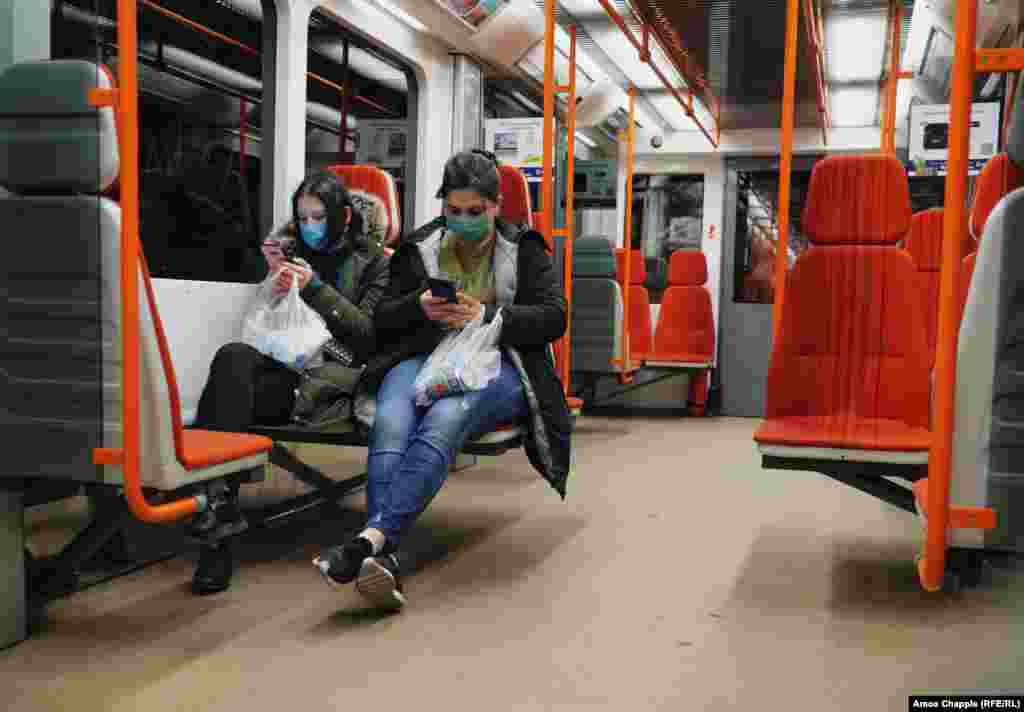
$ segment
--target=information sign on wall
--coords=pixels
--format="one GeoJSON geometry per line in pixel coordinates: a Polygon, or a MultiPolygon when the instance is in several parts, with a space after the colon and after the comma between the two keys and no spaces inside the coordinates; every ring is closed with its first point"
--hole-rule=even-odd
{"type": "MultiPolygon", "coordinates": [[[[911,107],[908,153],[908,172],[909,176],[945,175],[948,161],[950,106],[917,104],[911,107]]],[[[969,175],[977,175],[985,163],[999,151],[1000,105],[997,101],[972,104],[968,157],[969,175]]]]}
{"type": "Polygon", "coordinates": [[[485,122],[485,148],[496,155],[499,161],[516,166],[521,170],[530,182],[540,182],[543,177],[543,118],[518,118],[514,119],[490,119],[485,122]]]}

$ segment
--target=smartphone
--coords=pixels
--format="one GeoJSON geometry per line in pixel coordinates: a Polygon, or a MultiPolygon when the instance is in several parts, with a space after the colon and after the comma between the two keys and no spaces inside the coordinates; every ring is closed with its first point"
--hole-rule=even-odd
{"type": "Polygon", "coordinates": [[[457,303],[456,289],[456,285],[454,281],[436,278],[428,278],[428,282],[432,296],[445,298],[448,303],[457,303]]]}

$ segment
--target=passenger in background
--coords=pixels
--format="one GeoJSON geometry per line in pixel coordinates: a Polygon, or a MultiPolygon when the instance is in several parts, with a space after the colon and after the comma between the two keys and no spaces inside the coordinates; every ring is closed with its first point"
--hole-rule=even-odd
{"type": "MultiPolygon", "coordinates": [[[[354,354],[356,364],[364,363],[374,350],[373,312],[387,289],[389,259],[382,254],[379,241],[368,236],[362,212],[354,209],[348,191],[336,176],[325,171],[307,177],[292,196],[292,219],[263,243],[263,253],[270,275],[277,274],[273,290],[280,295],[289,291],[293,280],[298,282],[302,299],[323,317],[333,337],[354,354]],[[283,250],[291,244],[295,258],[287,260],[283,250]]],[[[254,424],[273,425],[289,423],[295,415],[300,375],[244,343],[229,343],[219,350],[211,364],[209,377],[198,405],[195,428],[242,433],[254,424]]],[[[202,594],[222,591],[228,587],[234,566],[230,538],[216,538],[203,546],[193,581],[194,592],[202,594]]],[[[224,513],[217,515],[219,520],[196,523],[200,530],[241,519],[237,508],[238,480],[230,486],[224,513]]],[[[320,403],[315,394],[306,394],[308,402],[320,403]]],[[[317,421],[317,415],[303,412],[304,419],[317,421]]]]}
{"type": "Polygon", "coordinates": [[[376,392],[376,412],[369,439],[366,529],[351,541],[323,552],[313,563],[332,585],[356,581],[356,589],[378,607],[398,608],[404,605],[396,553],[402,537],[440,489],[462,444],[501,426],[525,420],[528,431],[525,450],[534,466],[563,497],[570,468],[570,417],[562,386],[551,362],[549,347],[567,328],[567,310],[543,236],[534,230],[519,231],[497,218],[500,202],[500,180],[494,156],[482,152],[459,153],[447,162],[438,198],[444,199],[444,214],[405,238],[392,258],[389,290],[375,312],[378,351],[364,371],[364,386],[376,392]],[[490,322],[502,308],[501,374],[482,390],[442,398],[425,409],[414,404],[413,383],[422,365],[449,329],[460,329],[479,315],[490,322]],[[453,304],[429,292],[428,277],[456,279],[466,286],[453,304]]]}
{"type": "Polygon", "coordinates": [[[776,252],[774,244],[765,237],[754,234],[751,238],[751,254],[752,260],[751,269],[744,278],[742,298],[744,302],[750,303],[773,304],[774,300],[775,258],[776,252]]]}

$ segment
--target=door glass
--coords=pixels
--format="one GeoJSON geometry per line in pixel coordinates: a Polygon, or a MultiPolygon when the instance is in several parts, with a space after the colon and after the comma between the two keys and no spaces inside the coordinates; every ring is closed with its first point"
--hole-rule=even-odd
{"type": "Polygon", "coordinates": [[[703,230],[704,176],[700,175],[636,174],[633,185],[633,204],[632,249],[643,250],[646,274],[645,284],[652,304],[660,304],[664,292],[667,287],[668,266],[671,255],[678,250],[701,250],[703,230]]]}
{"type": "MultiPolygon", "coordinates": [[[[768,304],[774,303],[775,268],[778,238],[778,219],[777,200],[779,177],[778,170],[738,171],[738,188],[734,276],[734,302],[768,304]]],[[[791,175],[790,223],[787,254],[787,265],[791,270],[799,255],[807,249],[808,241],[802,230],[802,212],[810,179],[811,171],[793,171],[791,175]]]]}

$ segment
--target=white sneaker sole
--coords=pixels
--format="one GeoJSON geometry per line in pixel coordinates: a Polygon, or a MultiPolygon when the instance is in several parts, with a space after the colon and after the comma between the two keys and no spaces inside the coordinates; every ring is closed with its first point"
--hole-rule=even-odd
{"type": "Polygon", "coordinates": [[[327,584],[336,590],[342,591],[347,589],[348,584],[339,583],[329,576],[327,572],[328,568],[327,564],[318,556],[311,561],[327,584]]]}
{"type": "Polygon", "coordinates": [[[405,605],[406,600],[402,592],[397,590],[397,582],[394,576],[389,570],[372,558],[367,558],[362,563],[359,575],[356,581],[356,590],[375,607],[390,610],[399,610],[405,605]]]}

